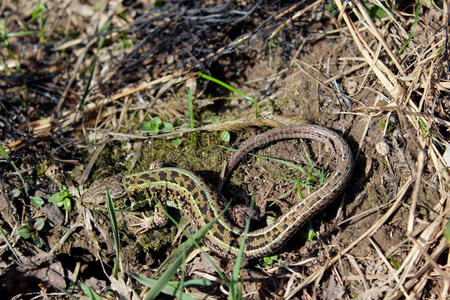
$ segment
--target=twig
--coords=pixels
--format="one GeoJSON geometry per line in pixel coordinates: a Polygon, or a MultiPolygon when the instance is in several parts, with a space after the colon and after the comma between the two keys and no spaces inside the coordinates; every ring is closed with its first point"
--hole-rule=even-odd
{"type": "Polygon", "coordinates": [[[373,225],[363,234],[359,237],[332,259],[323,267],[311,275],[307,278],[288,295],[286,299],[290,299],[299,291],[314,281],[318,278],[332,265],[337,262],[340,258],[368,236],[370,236],[377,231],[382,224],[384,224],[397,209],[410,186],[413,180],[410,176],[400,189],[395,201],[389,210],[373,225]]]}

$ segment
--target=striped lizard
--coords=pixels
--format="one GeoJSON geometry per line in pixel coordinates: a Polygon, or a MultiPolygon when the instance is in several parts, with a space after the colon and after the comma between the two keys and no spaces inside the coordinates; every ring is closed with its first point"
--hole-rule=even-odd
{"type": "MultiPolygon", "coordinates": [[[[221,215],[224,205],[223,198],[219,196],[225,182],[234,168],[245,155],[255,149],[260,148],[272,142],[291,139],[310,139],[324,143],[331,147],[337,158],[337,166],[322,186],[294,205],[274,222],[260,229],[248,232],[245,241],[243,256],[249,258],[262,257],[279,249],[293,234],[298,228],[332,201],[344,188],[351,176],[353,167],[353,158],[349,147],[342,137],[330,130],[316,125],[293,125],[280,128],[272,129],[251,138],[236,151],[225,166],[220,176],[217,191],[213,191],[201,178],[189,171],[177,168],[159,168],[139,173],[127,175],[117,175],[96,181],[91,186],[82,196],[82,204],[88,208],[100,205],[105,202],[106,189],[110,190],[115,206],[119,206],[126,202],[131,209],[141,207],[154,195],[159,191],[170,191],[178,207],[187,213],[194,229],[198,230],[217,217],[217,221],[212,226],[205,236],[207,246],[212,250],[222,256],[237,256],[242,238],[242,229],[235,226],[221,215]],[[136,201],[136,197],[142,200],[136,201]]],[[[155,227],[163,225],[166,220],[154,218],[155,227]]]]}

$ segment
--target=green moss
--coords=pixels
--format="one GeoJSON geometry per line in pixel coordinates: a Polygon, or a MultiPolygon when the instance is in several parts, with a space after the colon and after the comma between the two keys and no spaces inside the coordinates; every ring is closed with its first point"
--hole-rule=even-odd
{"type": "Polygon", "coordinates": [[[382,199],[381,195],[378,192],[375,188],[370,188],[368,191],[368,195],[367,200],[363,202],[364,209],[369,209],[378,205],[382,199]]]}
{"type": "Polygon", "coordinates": [[[37,164],[36,167],[36,176],[39,178],[46,177],[45,170],[45,166],[42,164],[37,164]]]}
{"type": "Polygon", "coordinates": [[[193,171],[212,171],[219,172],[223,162],[227,159],[226,151],[216,146],[225,143],[220,139],[220,132],[197,133],[195,145],[191,146],[188,135],[182,138],[183,142],[180,146],[176,147],[172,144],[172,139],[153,139],[144,145],[137,164],[132,172],[136,172],[148,170],[150,165],[156,160],[160,160],[164,162],[166,166],[172,166],[193,171]]]}
{"type": "MultiPolygon", "coordinates": [[[[384,131],[384,129],[386,126],[387,119],[384,117],[378,121],[377,126],[380,131],[384,131]]],[[[387,126],[387,132],[389,133],[394,131],[395,127],[395,125],[391,122],[389,122],[387,126]]]]}
{"type": "Polygon", "coordinates": [[[152,230],[147,233],[139,235],[137,240],[139,244],[143,249],[145,251],[159,251],[164,248],[171,246],[175,238],[177,231],[176,226],[169,225],[163,228],[156,229],[152,230]]]}
{"type": "Polygon", "coordinates": [[[137,235],[129,230],[130,224],[123,221],[120,226],[120,230],[121,234],[120,237],[122,245],[127,245],[132,247],[136,255],[142,252],[157,252],[172,245],[176,235],[177,231],[176,226],[168,225],[164,227],[160,228],[155,228],[141,234],[137,234],[137,235]]]}
{"type": "MultiPolygon", "coordinates": [[[[149,170],[152,163],[157,160],[162,160],[166,166],[173,166],[195,172],[203,178],[206,182],[215,183],[223,163],[228,157],[227,151],[217,146],[224,143],[220,137],[220,132],[196,132],[197,139],[194,145],[190,145],[189,135],[182,136],[183,142],[179,147],[173,146],[172,139],[166,138],[154,138],[149,141],[144,143],[138,160],[135,166],[130,171],[130,164],[134,157],[129,155],[133,153],[133,144],[130,142],[114,142],[106,146],[97,160],[92,174],[92,181],[100,178],[104,178],[118,173],[122,174],[133,173],[149,170]],[[216,174],[212,176],[209,174],[216,174]]],[[[139,247],[134,251],[158,251],[172,245],[177,231],[177,227],[169,222],[165,227],[152,229],[145,233],[136,236],[130,228],[131,223],[122,219],[120,227],[121,237],[124,244],[132,245],[138,243],[139,247]]],[[[153,208],[147,205],[139,211],[152,212],[153,208]]],[[[175,219],[180,222],[180,215],[175,219]]],[[[164,202],[164,198],[159,200],[164,202]]]]}

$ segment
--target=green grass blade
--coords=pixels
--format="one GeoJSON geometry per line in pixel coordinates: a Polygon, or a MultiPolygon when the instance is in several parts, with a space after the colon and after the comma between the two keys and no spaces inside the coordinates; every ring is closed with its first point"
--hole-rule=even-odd
{"type": "Polygon", "coordinates": [[[24,190],[27,197],[29,196],[28,191],[28,187],[15,164],[10,158],[8,154],[3,148],[4,147],[0,146],[0,154],[8,161],[15,171],[19,177],[23,184],[24,190]]]}
{"type": "Polygon", "coordinates": [[[83,290],[83,291],[88,298],[94,300],[102,300],[102,298],[93,290],[87,285],[83,283],[81,283],[81,287],[83,290]]]}
{"type": "Polygon", "coordinates": [[[98,58],[98,55],[103,46],[104,43],[106,39],[106,34],[109,30],[111,23],[107,22],[103,28],[102,33],[96,53],[92,63],[90,72],[89,77],[86,84],[83,95],[80,104],[81,108],[85,105],[85,101],[89,93],[91,84],[93,77],[98,58]]]}
{"type": "MultiPolygon", "coordinates": [[[[162,291],[167,287],[170,280],[175,274],[180,266],[184,263],[184,259],[185,259],[183,255],[181,255],[177,257],[163,273],[160,278],[156,281],[154,286],[151,288],[150,292],[145,295],[144,300],[149,300],[156,299],[161,292],[162,291]]],[[[194,249],[189,248],[185,248],[185,253],[188,253],[194,249]]],[[[172,292],[175,293],[177,289],[173,288],[172,292]]],[[[175,296],[175,294],[172,295],[175,296]]]]}
{"type": "MultiPolygon", "coordinates": [[[[165,260],[156,273],[169,261],[173,260],[167,269],[163,273],[157,281],[155,285],[145,297],[146,300],[155,299],[160,293],[168,283],[175,274],[179,267],[184,263],[185,257],[196,248],[200,248],[198,241],[210,230],[212,226],[225,212],[230,206],[231,202],[229,202],[222,212],[213,220],[200,229],[195,234],[191,236],[187,233],[188,240],[181,245],[176,251],[165,260]]],[[[169,214],[166,214],[173,223],[178,224],[169,214]]]]}
{"type": "Polygon", "coordinates": [[[109,190],[107,190],[106,196],[106,200],[108,212],[110,218],[114,241],[116,253],[116,257],[114,261],[113,274],[112,274],[116,279],[117,277],[119,268],[119,266],[121,270],[123,270],[121,262],[120,253],[120,244],[119,235],[116,216],[113,202],[109,190]]]}
{"type": "Polygon", "coordinates": [[[13,254],[16,260],[21,263],[22,262],[21,260],[15,251],[13,246],[10,243],[7,237],[1,228],[0,229],[0,235],[3,239],[7,245],[10,250],[13,254]]]}
{"type": "Polygon", "coordinates": [[[239,90],[224,82],[220,80],[203,73],[199,73],[198,76],[218,84],[227,89],[245,98],[246,99],[251,101],[255,106],[255,113],[257,119],[258,117],[258,101],[239,90]]]}
{"type": "MultiPolygon", "coordinates": [[[[194,123],[193,104],[193,97],[192,92],[190,88],[189,87],[187,91],[188,93],[188,108],[190,120],[190,128],[193,129],[194,127],[194,123]]],[[[195,141],[195,132],[192,132],[191,135],[191,145],[192,147],[195,141]]]]}
{"type": "Polygon", "coordinates": [[[251,216],[253,212],[253,210],[255,199],[255,195],[253,194],[249,209],[249,216],[247,219],[241,239],[240,249],[236,258],[235,263],[233,270],[232,277],[232,281],[230,287],[230,292],[229,299],[235,300],[236,299],[242,299],[242,291],[239,287],[238,283],[239,279],[239,275],[243,257],[246,238],[250,227],[251,216]]]}
{"type": "MultiPolygon", "coordinates": [[[[188,241],[186,241],[167,258],[160,266],[154,274],[157,274],[163,269],[166,264],[172,261],[177,257],[181,255],[188,241]]],[[[205,255],[206,258],[211,264],[215,269],[219,276],[227,285],[230,281],[220,270],[214,263],[207,254],[202,251],[205,255]]],[[[228,209],[232,202],[229,202],[221,213],[216,219],[205,225],[207,231],[224,213],[228,209]]],[[[198,232],[192,236],[184,230],[183,231],[184,235],[188,237],[194,244],[196,248],[201,249],[201,247],[197,241],[198,240],[194,238],[198,232]]],[[[166,216],[168,217],[171,222],[175,224],[180,229],[180,224],[171,216],[165,211],[166,216]]],[[[202,234],[200,238],[204,236],[202,234]]]]}
{"type": "MultiPolygon", "coordinates": [[[[281,159],[275,158],[268,156],[251,153],[249,153],[247,154],[255,157],[277,162],[285,165],[289,167],[291,167],[295,169],[298,169],[308,177],[312,180],[317,181],[318,183],[318,179],[310,172],[304,168],[298,165],[281,159]]],[[[231,148],[224,146],[219,146],[219,147],[230,150],[235,150],[231,148]]]]}
{"type": "Polygon", "coordinates": [[[297,193],[299,197],[300,200],[303,200],[303,196],[301,191],[301,187],[300,174],[301,171],[298,167],[296,174],[297,172],[296,185],[297,189],[297,193]]]}
{"type": "MultiPolygon", "coordinates": [[[[182,297],[185,280],[186,270],[186,264],[182,264],[182,271],[179,282],[177,283],[175,291],[175,297],[178,299],[182,297]]],[[[182,260],[183,262],[186,261],[186,254],[184,251],[182,254],[182,260]]]]}
{"type": "MultiPolygon", "coordinates": [[[[415,16],[411,32],[407,40],[405,41],[397,52],[397,56],[399,56],[410,42],[412,39],[415,33],[417,24],[419,19],[420,4],[420,0],[417,0],[416,6],[415,9],[415,16]]],[[[391,60],[390,65],[394,63],[391,60]]]]}
{"type": "MultiPolygon", "coordinates": [[[[158,281],[154,279],[149,278],[139,274],[134,273],[130,273],[134,278],[142,284],[153,289],[156,285],[158,281]]],[[[176,292],[176,287],[174,286],[178,285],[178,282],[169,281],[163,288],[161,291],[165,294],[172,296],[175,296],[176,292]]],[[[179,294],[181,295],[177,295],[178,300],[179,299],[188,300],[194,300],[196,299],[192,297],[187,294],[183,293],[179,294]]],[[[203,285],[207,286],[211,285],[211,282],[204,280],[202,280],[206,283],[203,285]]],[[[200,280],[198,280],[193,284],[202,285],[200,280]]],[[[190,285],[186,281],[185,286],[190,285]]]]}

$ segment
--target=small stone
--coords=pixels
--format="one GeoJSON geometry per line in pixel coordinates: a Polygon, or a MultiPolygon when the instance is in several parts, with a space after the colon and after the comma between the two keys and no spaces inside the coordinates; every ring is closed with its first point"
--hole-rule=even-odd
{"type": "Polygon", "coordinates": [[[346,90],[347,88],[347,92],[350,96],[351,95],[357,94],[356,93],[358,89],[358,83],[355,81],[348,81],[347,83],[346,90]]]}
{"type": "Polygon", "coordinates": [[[389,147],[387,143],[383,140],[376,144],[376,149],[379,155],[385,156],[389,154],[389,147]]]}

